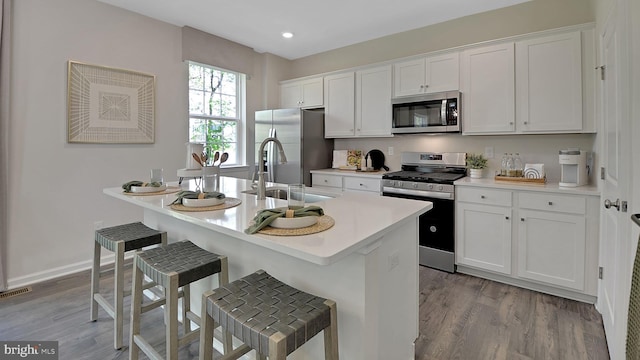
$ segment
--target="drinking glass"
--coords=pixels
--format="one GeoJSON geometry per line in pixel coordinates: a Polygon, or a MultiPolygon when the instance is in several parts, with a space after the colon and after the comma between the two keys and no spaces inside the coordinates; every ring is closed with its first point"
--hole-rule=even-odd
{"type": "Polygon", "coordinates": [[[163,169],[161,168],[154,168],[156,169],[151,169],[150,176],[150,182],[157,182],[162,184],[164,183],[163,178],[163,169]]]}
{"type": "Polygon", "coordinates": [[[305,184],[292,184],[288,186],[288,209],[295,210],[303,208],[305,205],[304,197],[305,197],[305,184]]]}

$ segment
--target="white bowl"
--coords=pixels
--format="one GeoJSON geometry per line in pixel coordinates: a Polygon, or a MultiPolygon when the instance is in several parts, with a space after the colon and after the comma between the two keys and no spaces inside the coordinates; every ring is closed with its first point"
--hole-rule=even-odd
{"type": "Polygon", "coordinates": [[[131,186],[131,192],[138,193],[143,193],[160,192],[166,190],[166,184],[162,184],[162,185],[158,187],[148,186],[131,186]]]}
{"type": "Polygon", "coordinates": [[[186,207],[203,207],[214,206],[222,204],[226,201],[225,200],[224,198],[220,199],[216,198],[194,199],[183,198],[182,200],[182,204],[186,207]]]}
{"type": "Polygon", "coordinates": [[[316,224],[318,220],[318,216],[302,216],[304,217],[285,218],[283,217],[277,218],[270,223],[270,226],[275,228],[292,229],[307,227],[316,224]]]}

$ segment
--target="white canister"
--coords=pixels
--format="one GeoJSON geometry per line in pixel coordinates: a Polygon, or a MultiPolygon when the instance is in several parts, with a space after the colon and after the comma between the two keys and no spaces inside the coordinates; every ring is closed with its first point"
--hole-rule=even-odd
{"type": "Polygon", "coordinates": [[[188,142],[190,143],[186,143],[187,149],[186,169],[200,169],[201,167],[192,156],[192,153],[196,153],[199,157],[202,153],[204,149],[204,144],[200,143],[192,143],[188,142]]]}

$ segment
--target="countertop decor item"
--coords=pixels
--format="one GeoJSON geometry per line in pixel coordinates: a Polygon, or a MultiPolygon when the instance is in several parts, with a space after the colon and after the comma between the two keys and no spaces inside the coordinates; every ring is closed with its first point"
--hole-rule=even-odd
{"type": "Polygon", "coordinates": [[[188,207],[197,207],[218,205],[223,202],[225,198],[225,194],[218,192],[211,192],[189,191],[185,190],[178,193],[176,199],[170,204],[180,204],[184,205],[188,207]],[[212,200],[219,200],[217,202],[212,200]]]}
{"type": "Polygon", "coordinates": [[[163,191],[165,188],[161,182],[146,182],[135,180],[126,183],[122,185],[122,189],[127,193],[131,192],[135,192],[131,190],[135,187],[136,188],[148,187],[151,188],[157,188],[155,189],[149,189],[152,191],[137,191],[140,192],[150,192],[155,190],[158,191],[163,191]]]}
{"type": "Polygon", "coordinates": [[[67,102],[68,120],[68,131],[67,142],[72,143],[110,143],[114,144],[131,143],[155,143],[155,137],[155,93],[155,76],[134,71],[68,61],[68,98],[67,102]]]}
{"type": "Polygon", "coordinates": [[[299,236],[312,234],[324,231],[329,229],[335,225],[335,221],[332,217],[327,215],[323,215],[318,217],[316,223],[310,226],[298,228],[276,228],[269,226],[265,227],[258,231],[259,234],[281,236],[299,236]]]}
{"type": "Polygon", "coordinates": [[[270,225],[276,218],[293,217],[320,216],[324,215],[323,209],[314,205],[294,210],[290,210],[287,208],[282,208],[266,209],[259,211],[253,219],[252,224],[244,232],[248,234],[254,234],[260,230],[270,225]]]}
{"type": "Polygon", "coordinates": [[[471,178],[482,178],[482,174],[483,170],[487,167],[487,160],[483,154],[478,154],[468,153],[466,157],[466,165],[469,170],[469,174],[471,178]]]}
{"type": "Polygon", "coordinates": [[[241,204],[242,202],[240,199],[231,197],[224,198],[224,202],[218,205],[209,206],[193,207],[183,206],[185,205],[177,203],[175,204],[171,204],[170,207],[173,210],[187,212],[196,212],[211,211],[222,210],[235,207],[241,204]]]}

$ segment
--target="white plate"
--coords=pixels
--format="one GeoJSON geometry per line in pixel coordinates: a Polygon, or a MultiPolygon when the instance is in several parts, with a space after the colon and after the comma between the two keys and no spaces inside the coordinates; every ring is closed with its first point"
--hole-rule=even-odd
{"type": "Polygon", "coordinates": [[[318,216],[306,216],[302,217],[286,218],[283,217],[277,218],[270,223],[270,226],[275,228],[292,229],[307,227],[316,224],[318,220],[318,216]]]}
{"type": "Polygon", "coordinates": [[[220,199],[216,198],[196,199],[192,199],[184,198],[182,200],[182,204],[186,207],[203,207],[214,206],[219,205],[225,202],[224,198],[220,199]]]}
{"type": "Polygon", "coordinates": [[[137,193],[141,193],[160,192],[166,190],[166,185],[164,184],[158,187],[146,186],[131,186],[131,192],[137,193]]]}

